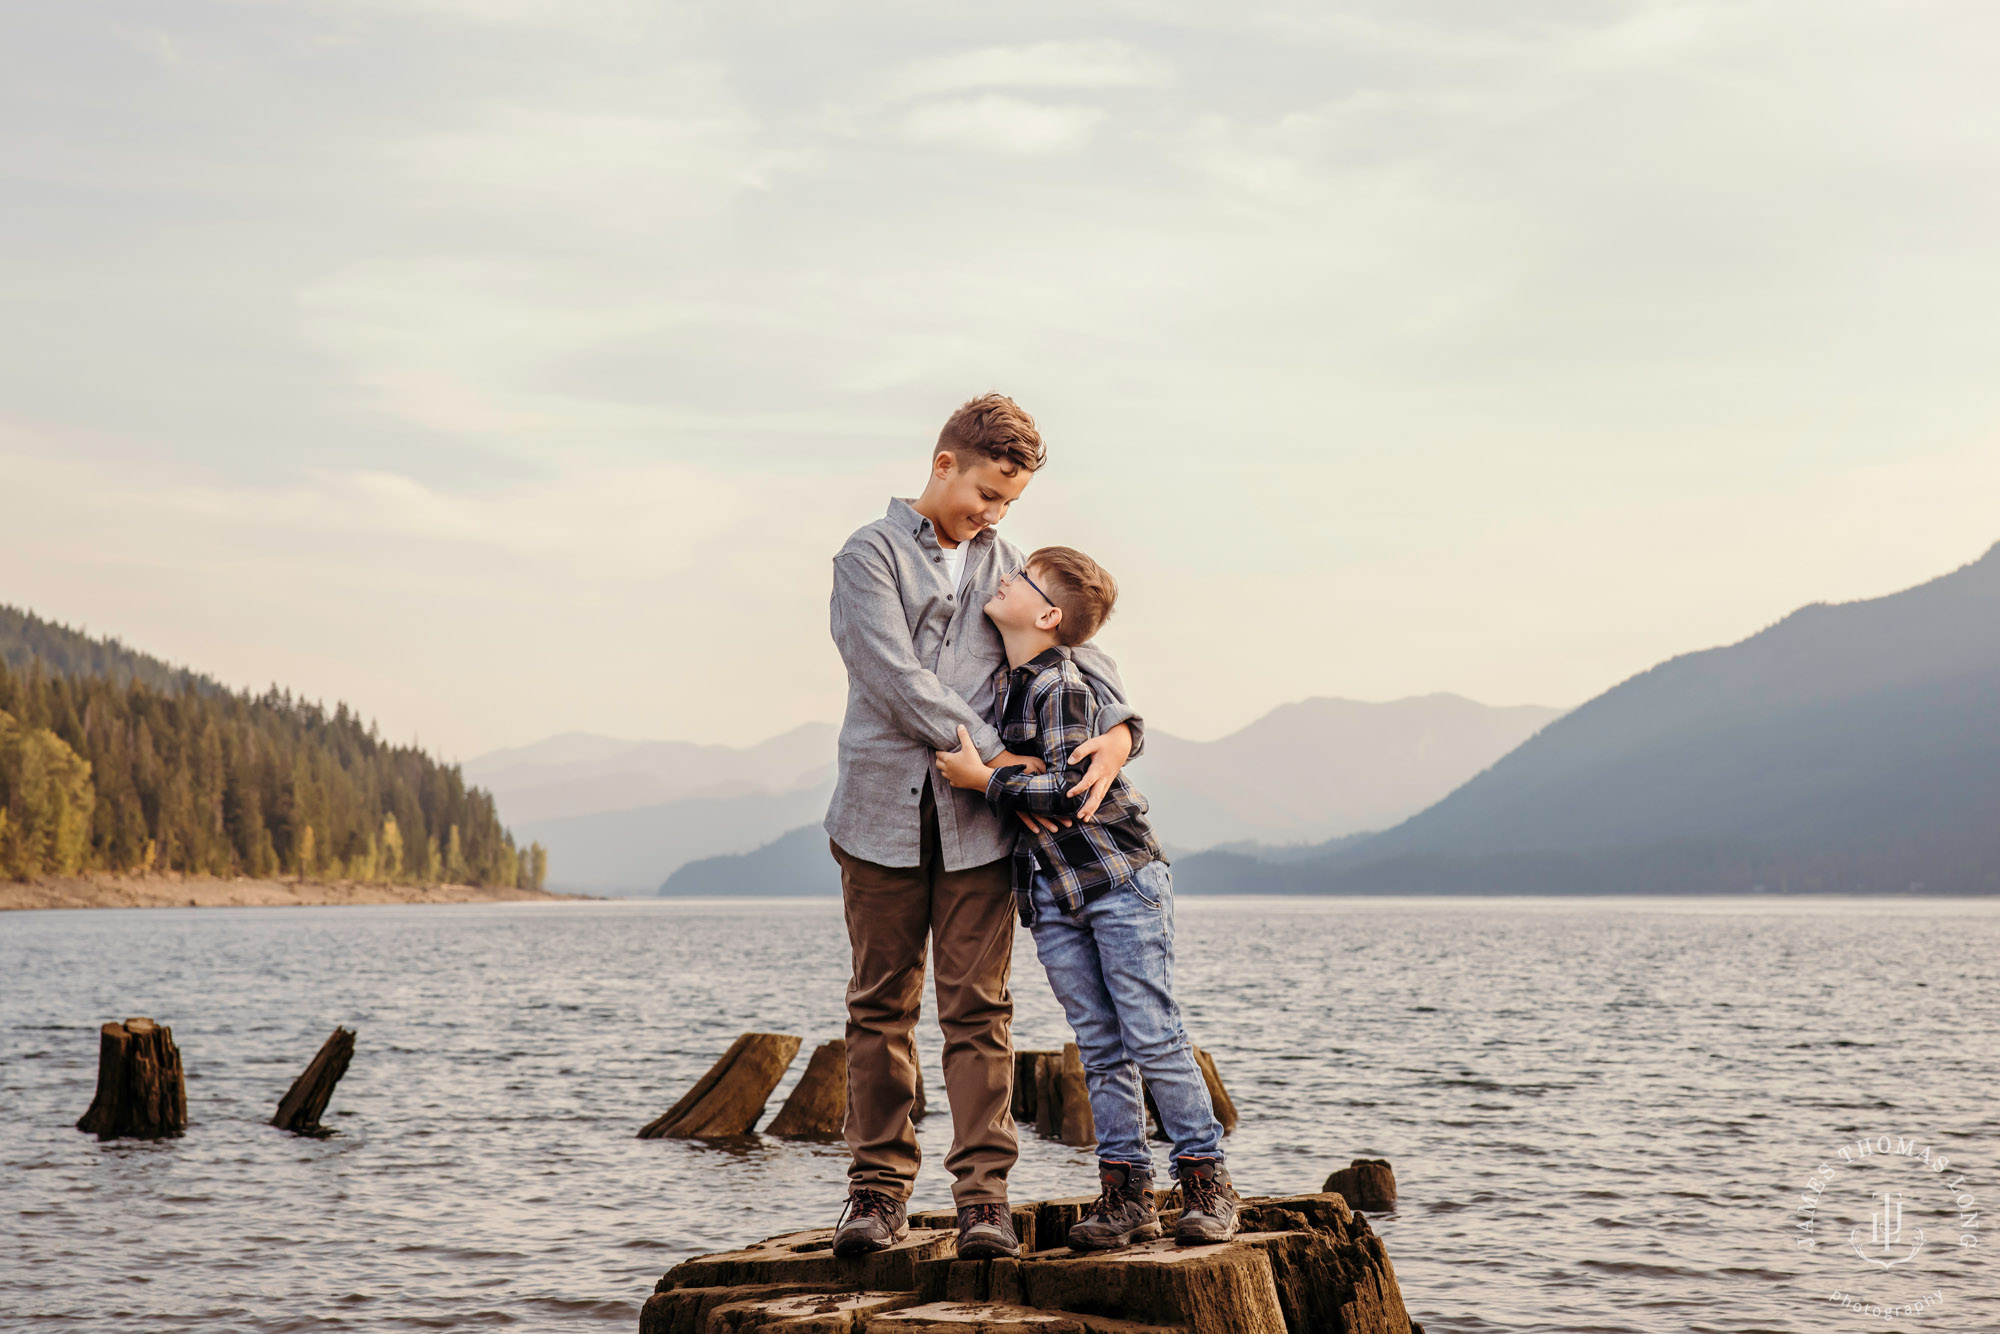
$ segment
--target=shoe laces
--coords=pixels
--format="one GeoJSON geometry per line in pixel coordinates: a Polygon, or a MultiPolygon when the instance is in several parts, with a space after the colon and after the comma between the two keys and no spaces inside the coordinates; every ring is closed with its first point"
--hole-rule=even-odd
{"type": "Polygon", "coordinates": [[[873,1217],[893,1217],[896,1202],[885,1194],[870,1189],[862,1188],[849,1193],[836,1227],[843,1226],[848,1220],[858,1220],[873,1217]]]}
{"type": "Polygon", "coordinates": [[[1115,1175],[1109,1172],[1100,1172],[1100,1193],[1087,1212],[1086,1217],[1109,1217],[1116,1211],[1122,1194],[1122,1187],[1115,1175]]]}
{"type": "Polygon", "coordinates": [[[966,1206],[961,1216],[961,1228],[968,1228],[976,1226],[1007,1226],[1011,1221],[1008,1206],[996,1203],[981,1203],[966,1206]]]}
{"type": "Polygon", "coordinates": [[[1181,1181],[1185,1210],[1209,1214],[1218,1214],[1222,1188],[1220,1177],[1193,1170],[1183,1172],[1181,1181]]]}

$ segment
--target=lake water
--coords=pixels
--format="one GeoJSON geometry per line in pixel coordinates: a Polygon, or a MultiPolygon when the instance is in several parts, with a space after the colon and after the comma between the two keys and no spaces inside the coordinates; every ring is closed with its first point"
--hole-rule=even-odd
{"type": "MultiPolygon", "coordinates": [[[[841,1149],[768,1140],[726,1149],[633,1138],[746,1029],[800,1033],[810,1045],[841,1033],[845,938],[834,903],[612,903],[452,907],[55,912],[0,915],[0,1328],[290,1331],[435,1329],[635,1330],[638,1307],[663,1269],[684,1256],[833,1220],[843,1189],[841,1149]],[[102,1144],[71,1129],[92,1096],[99,1022],[143,1013],[171,1025],[185,1059],[192,1126],[179,1141],[102,1144]],[[358,1053],[328,1116],[337,1138],[301,1141],[264,1124],[280,1096],[336,1022],[359,1029],[358,1053]]],[[[1193,1037],[1214,1053],[1244,1117],[1228,1149],[1245,1193],[1298,1193],[1357,1155],[1389,1158],[1403,1194],[1399,1210],[1376,1217],[1414,1317],[1437,1331],[2000,1330],[2000,1242],[1941,1195],[1947,1177],[1982,1210],[2000,1205],[2000,903],[1868,900],[1186,900],[1180,903],[1181,985],[1193,1037]],[[1849,1242],[1870,1239],[1870,1185],[1907,1184],[1900,1248],[1922,1227],[1927,1243],[1907,1264],[1862,1263],[1849,1242]],[[1797,1247],[1800,1195],[1823,1160],[1839,1169],[1818,1210],[1820,1251],[1797,1247]],[[1841,1146],[1893,1136],[1951,1157],[1946,1177],[1895,1151],[1842,1163],[1841,1146]],[[1877,1302],[1936,1292],[1919,1317],[1882,1321],[1828,1299],[1835,1290],[1877,1302]]],[[[1094,1190],[1089,1154],[1024,1135],[1018,1199],[1094,1190]]],[[[1017,1044],[1054,1047],[1067,1036],[1024,933],[1016,952],[1017,1044]]],[[[927,1164],[916,1203],[947,1205],[946,1116],[922,1123],[927,1164]]],[[[935,1025],[921,1036],[930,1089],[940,1092],[935,1025]]]]}

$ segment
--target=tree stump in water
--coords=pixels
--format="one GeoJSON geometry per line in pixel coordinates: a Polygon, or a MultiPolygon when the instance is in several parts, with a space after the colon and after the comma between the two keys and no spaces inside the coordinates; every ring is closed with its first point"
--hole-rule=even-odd
{"type": "Polygon", "coordinates": [[[1021,1259],[957,1260],[954,1215],[948,1210],[912,1215],[909,1237],[885,1250],[849,1259],[832,1256],[830,1229],[778,1237],[741,1251],[690,1259],[662,1277],[641,1311],[640,1334],[833,1334],[1286,1334],[1423,1334],[1408,1316],[1396,1277],[1379,1237],[1336,1195],[1319,1194],[1245,1201],[1242,1233],[1229,1243],[1179,1248],[1170,1238],[1094,1255],[1061,1250],[1067,1227],[1091,1203],[1089,1198],[1014,1205],[1014,1221],[1025,1248],[1021,1259]]]}
{"type": "Polygon", "coordinates": [[[1064,1046],[1056,1071],[1055,1083],[1059,1091],[1060,1111],[1055,1123],[1055,1137],[1065,1144],[1076,1147],[1092,1147],[1096,1142],[1094,1119],[1089,1098],[1087,1082],[1078,1046],[1071,1043],[1064,1046]]]}
{"type": "Polygon", "coordinates": [[[1057,1054],[1041,1051],[1015,1051],[1014,1056],[1014,1072],[1010,1112],[1015,1121],[1038,1122],[1038,1070],[1041,1059],[1057,1054]]]}
{"type": "Polygon", "coordinates": [[[1086,1147],[1095,1143],[1095,1131],[1080,1054],[1072,1042],[1059,1051],[1016,1051],[1015,1056],[1015,1077],[1010,1110],[1015,1119],[1033,1122],[1037,1134],[1075,1146],[1086,1147]]]}
{"type": "Polygon", "coordinates": [[[348,1068],[355,1046],[355,1032],[338,1026],[281,1100],[270,1124],[300,1135],[323,1138],[335,1133],[319,1124],[324,1113],[336,1085],[348,1068]]]}
{"type": "Polygon", "coordinates": [[[1396,1205],[1397,1189],[1391,1165],[1383,1159],[1354,1159],[1349,1167],[1337,1170],[1330,1175],[1323,1186],[1323,1191],[1340,1194],[1352,1208],[1374,1211],[1392,1210],[1396,1205]]]}
{"type": "MultiPolygon", "coordinates": [[[[845,1041],[837,1039],[820,1045],[814,1052],[807,1069],[782,1108],[762,1133],[795,1138],[838,1138],[844,1130],[848,1074],[845,1041]]],[[[915,1070],[914,1104],[911,1113],[911,1121],[922,1120],[928,1113],[925,1082],[920,1064],[915,1070]]]]}
{"type": "Polygon", "coordinates": [[[1225,1134],[1232,1133],[1239,1120],[1237,1108],[1222,1081],[1213,1058],[1208,1052],[1197,1047],[1193,1052],[1208,1089],[1215,1112],[1225,1134]]]}
{"type": "Polygon", "coordinates": [[[158,1138],[181,1136],[187,1123],[183,1064],[169,1028],[141,1016],[120,1023],[106,1022],[100,1029],[100,1057],[96,1091],[92,1104],[75,1128],[107,1140],[123,1137],[158,1138]]]}
{"type": "Polygon", "coordinates": [[[846,1042],[836,1039],[823,1044],[815,1050],[801,1079],[764,1133],[792,1138],[829,1138],[838,1136],[843,1128],[847,1097],[846,1042]]]}
{"type": "Polygon", "coordinates": [[[749,1134],[764,1111],[763,1107],[800,1048],[802,1039],[791,1035],[748,1033],[741,1035],[707,1073],[670,1110],[638,1131],[639,1138],[724,1138],[749,1134]]]}

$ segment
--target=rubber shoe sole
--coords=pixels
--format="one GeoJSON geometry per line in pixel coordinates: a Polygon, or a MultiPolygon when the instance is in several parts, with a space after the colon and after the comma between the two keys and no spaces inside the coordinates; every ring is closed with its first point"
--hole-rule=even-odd
{"type": "Polygon", "coordinates": [[[1074,1251],[1092,1253],[1119,1249],[1145,1241],[1159,1240],[1163,1235],[1162,1226],[1157,1221],[1140,1226],[1125,1234],[1119,1239],[1097,1239],[1087,1235],[1079,1236],[1073,1229],[1068,1239],[1068,1246],[1074,1251]]]}
{"type": "Polygon", "coordinates": [[[851,1258],[883,1250],[906,1239],[910,1230],[906,1225],[892,1233],[889,1241],[882,1241],[858,1232],[852,1232],[836,1238],[831,1251],[836,1258],[851,1258]]]}
{"type": "Polygon", "coordinates": [[[1177,1228],[1175,1239],[1177,1245],[1184,1246],[1221,1244],[1233,1239],[1240,1230],[1240,1226],[1231,1226],[1226,1232],[1216,1235],[1177,1228]]]}
{"type": "Polygon", "coordinates": [[[1018,1258],[1021,1252],[1018,1241],[1010,1247],[1000,1241],[989,1239],[973,1239],[959,1244],[956,1250],[956,1258],[970,1260],[983,1260],[999,1258],[1018,1258]]]}

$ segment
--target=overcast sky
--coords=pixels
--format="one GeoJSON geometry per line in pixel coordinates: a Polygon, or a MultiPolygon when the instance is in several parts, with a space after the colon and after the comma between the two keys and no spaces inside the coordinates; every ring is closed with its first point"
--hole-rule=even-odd
{"type": "Polygon", "coordinates": [[[896,494],[914,494],[942,417],[973,392],[1008,391],[1039,417],[1052,457],[1002,530],[1016,542],[1078,544],[1119,575],[1125,598],[1105,637],[1154,726],[1206,738],[1309,694],[1378,699],[1449,689],[1492,703],[1574,704],[1669,655],[1744,637],[1804,602],[1883,594],[1974,559],[2000,536],[2000,12],[1990,2],[1389,0],[1342,4],[630,4],[617,0],[105,1],[0,9],[0,598],[245,684],[284,683],[460,757],[570,729],[742,743],[840,711],[845,679],[825,633],[830,552],[896,494]]]}

